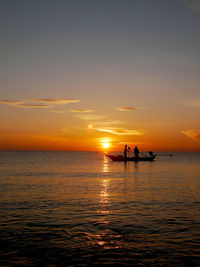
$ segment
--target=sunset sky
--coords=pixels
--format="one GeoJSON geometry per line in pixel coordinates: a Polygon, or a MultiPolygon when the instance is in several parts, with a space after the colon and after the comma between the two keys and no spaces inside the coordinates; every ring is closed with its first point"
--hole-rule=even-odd
{"type": "Polygon", "coordinates": [[[126,143],[132,148],[136,143],[142,151],[200,151],[200,0],[55,0],[1,0],[0,7],[0,150],[99,150],[120,151],[126,143]]]}

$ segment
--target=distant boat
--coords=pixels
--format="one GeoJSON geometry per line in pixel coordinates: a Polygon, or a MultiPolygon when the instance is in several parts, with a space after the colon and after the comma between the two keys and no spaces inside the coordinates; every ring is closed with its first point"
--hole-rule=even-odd
{"type": "Polygon", "coordinates": [[[113,161],[124,161],[122,162],[131,161],[137,162],[140,161],[153,161],[155,159],[156,155],[153,155],[153,154],[149,156],[144,156],[136,158],[137,157],[126,157],[125,159],[123,155],[116,155],[116,156],[114,155],[104,154],[113,161]]]}

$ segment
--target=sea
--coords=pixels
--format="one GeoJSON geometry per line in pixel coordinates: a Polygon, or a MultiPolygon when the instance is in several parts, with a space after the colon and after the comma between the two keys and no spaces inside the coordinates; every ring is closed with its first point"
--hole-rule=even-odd
{"type": "Polygon", "coordinates": [[[146,266],[200,266],[200,153],[173,153],[173,157],[166,153],[158,153],[154,162],[113,162],[105,156],[103,152],[28,152],[0,151],[0,266],[146,266]]]}

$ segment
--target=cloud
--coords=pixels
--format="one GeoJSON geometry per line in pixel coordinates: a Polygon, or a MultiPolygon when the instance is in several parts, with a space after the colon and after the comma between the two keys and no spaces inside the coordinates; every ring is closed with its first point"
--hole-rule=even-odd
{"type": "Polygon", "coordinates": [[[144,134],[144,132],[140,130],[133,130],[117,127],[98,127],[94,129],[101,132],[103,132],[110,133],[116,135],[140,135],[144,134]]]}
{"type": "Polygon", "coordinates": [[[38,102],[54,104],[58,104],[61,105],[59,104],[63,105],[61,104],[75,103],[80,102],[80,100],[72,99],[50,99],[52,98],[48,99],[44,98],[45,99],[33,99],[32,102],[38,102]]]}
{"type": "Polygon", "coordinates": [[[102,115],[88,114],[83,114],[81,115],[75,115],[79,118],[83,120],[93,121],[97,121],[95,122],[95,126],[93,125],[92,129],[97,131],[102,132],[108,133],[116,135],[141,135],[145,133],[142,130],[138,130],[126,129],[118,126],[122,124],[122,122],[118,120],[113,120],[109,121],[104,119],[107,117],[102,115]]]}
{"type": "Polygon", "coordinates": [[[125,107],[117,107],[116,109],[120,111],[129,111],[142,110],[150,108],[148,107],[144,107],[146,106],[142,107],[143,106],[139,107],[132,107],[129,106],[125,107]]]}
{"type": "Polygon", "coordinates": [[[114,125],[118,125],[122,124],[122,122],[118,120],[115,120],[111,121],[106,121],[98,122],[98,127],[107,126],[114,125]]]}
{"type": "Polygon", "coordinates": [[[31,104],[26,103],[28,104],[24,103],[20,103],[16,106],[20,107],[29,108],[51,108],[52,106],[44,104],[35,104],[29,103],[31,104]]]}
{"type": "Polygon", "coordinates": [[[10,100],[0,100],[0,103],[6,104],[11,106],[28,108],[49,108],[52,107],[46,104],[42,104],[28,103],[24,101],[10,100]]]}
{"type": "Polygon", "coordinates": [[[72,109],[69,111],[76,113],[86,113],[93,112],[93,110],[87,109],[72,109]]]}
{"type": "Polygon", "coordinates": [[[122,111],[133,111],[137,109],[134,107],[118,107],[117,110],[122,111]]]}
{"type": "Polygon", "coordinates": [[[183,5],[193,10],[195,13],[200,14],[200,1],[198,0],[180,0],[183,5]]]}
{"type": "Polygon", "coordinates": [[[196,141],[200,141],[200,133],[196,131],[192,130],[184,130],[186,131],[182,131],[181,133],[187,136],[187,137],[192,139],[196,141]]]}
{"type": "Polygon", "coordinates": [[[14,106],[24,103],[24,101],[12,100],[4,99],[0,99],[0,103],[1,103],[9,105],[14,106]]]}
{"type": "Polygon", "coordinates": [[[83,120],[93,121],[96,120],[101,120],[106,118],[106,116],[101,115],[89,114],[91,115],[83,114],[81,115],[76,115],[77,117],[83,120]]]}
{"type": "Polygon", "coordinates": [[[71,103],[75,103],[80,102],[80,100],[70,99],[41,99],[23,100],[16,100],[0,99],[0,103],[4,104],[21,108],[52,108],[54,104],[55,105],[59,105],[71,103]]]}

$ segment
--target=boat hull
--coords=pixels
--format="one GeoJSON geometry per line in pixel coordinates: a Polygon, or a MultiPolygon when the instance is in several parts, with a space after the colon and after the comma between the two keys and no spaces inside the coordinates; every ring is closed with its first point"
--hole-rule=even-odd
{"type": "Polygon", "coordinates": [[[125,159],[123,155],[119,155],[115,156],[116,155],[112,155],[104,154],[113,161],[117,161],[120,162],[120,161],[124,162],[131,161],[135,162],[142,161],[152,161],[154,160],[156,156],[154,155],[155,156],[151,156],[137,157],[139,158],[133,157],[126,157],[125,159]]]}

